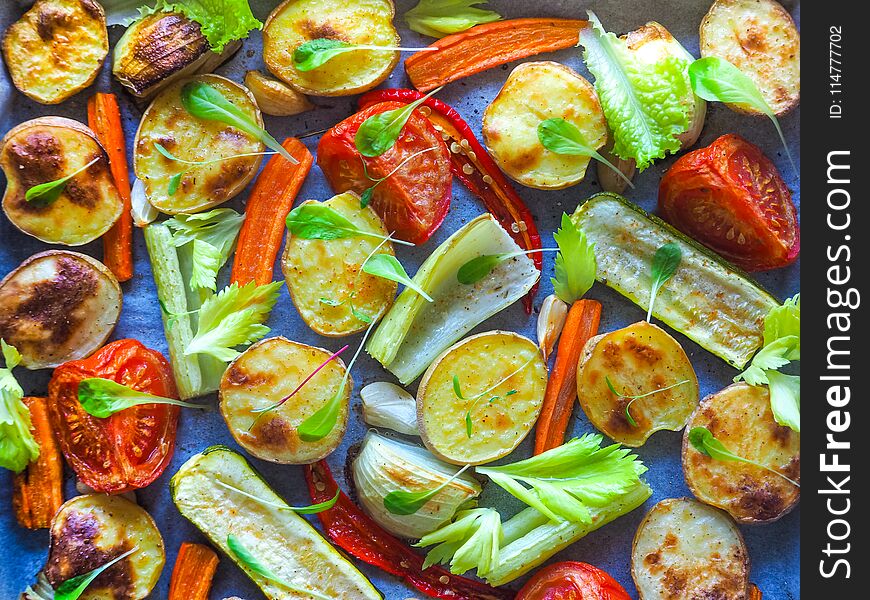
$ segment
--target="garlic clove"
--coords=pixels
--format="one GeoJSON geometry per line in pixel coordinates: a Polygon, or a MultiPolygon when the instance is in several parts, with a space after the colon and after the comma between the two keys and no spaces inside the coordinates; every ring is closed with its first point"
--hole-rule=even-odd
{"type": "Polygon", "coordinates": [[[364,421],[374,427],[382,427],[408,435],[418,435],[416,401],[412,395],[399,386],[388,382],[376,382],[363,387],[360,392],[362,403],[364,421]]]}
{"type": "Polygon", "coordinates": [[[261,111],[267,115],[278,116],[289,116],[297,114],[313,109],[314,106],[305,95],[293,89],[282,82],[264,75],[260,71],[247,71],[244,79],[244,83],[254,96],[261,111]]]}
{"type": "Polygon", "coordinates": [[[543,302],[539,315],[537,323],[537,334],[538,344],[542,351],[545,361],[547,360],[554,349],[565,323],[569,306],[554,294],[550,294],[543,302]]]}

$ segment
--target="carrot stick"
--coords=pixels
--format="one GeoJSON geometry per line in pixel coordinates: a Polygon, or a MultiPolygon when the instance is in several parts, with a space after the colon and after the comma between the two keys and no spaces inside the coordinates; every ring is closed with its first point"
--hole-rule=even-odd
{"type": "Polygon", "coordinates": [[[750,583],[750,591],[749,600],[762,600],[762,593],[756,585],[750,583]]]}
{"type": "Polygon", "coordinates": [[[439,50],[415,53],[405,60],[405,69],[412,83],[418,90],[426,92],[451,82],[509,62],[537,54],[575,47],[578,43],[580,30],[588,25],[588,21],[550,18],[523,18],[500,21],[478,25],[462,32],[447,36],[429,46],[439,50]]]}
{"type": "Polygon", "coordinates": [[[123,203],[121,216],[111,229],[103,235],[104,255],[104,262],[120,282],[127,281],[133,277],[131,193],[124,135],[119,106],[115,94],[97,93],[88,100],[88,124],[93,131],[108,154],[111,173],[123,203]]]}
{"type": "Polygon", "coordinates": [[[61,452],[52,427],[49,421],[46,398],[34,397],[25,397],[23,401],[30,411],[33,435],[40,448],[39,458],[13,477],[13,506],[16,517],[21,526],[32,529],[48,528],[54,515],[63,503],[62,487],[63,467],[61,452]]]}
{"type": "Polygon", "coordinates": [[[568,313],[558,345],[555,363],[546,390],[541,413],[537,423],[534,453],[536,455],[563,444],[565,434],[577,394],[577,368],[581,353],[587,341],[597,333],[602,308],[600,303],[594,300],[581,299],[573,303],[568,313]]]}
{"type": "Polygon", "coordinates": [[[254,280],[259,286],[272,282],[273,269],[286,226],[285,221],[299,191],[309,172],[313,162],[313,157],[301,141],[291,137],[283,141],[283,146],[300,164],[294,165],[279,155],[272,157],[256,180],[248,200],[245,211],[245,220],[241,229],[232,269],[231,281],[243,285],[254,280]]]}
{"type": "Polygon", "coordinates": [[[197,543],[183,542],[180,547],[171,578],[168,596],[168,600],[207,600],[218,561],[216,553],[208,547],[197,543]]]}

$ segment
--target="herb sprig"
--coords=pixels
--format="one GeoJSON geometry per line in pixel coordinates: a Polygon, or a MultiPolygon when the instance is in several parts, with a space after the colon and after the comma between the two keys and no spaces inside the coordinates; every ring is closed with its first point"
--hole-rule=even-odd
{"type": "MultiPolygon", "coordinates": [[[[487,396],[495,389],[522,371],[533,361],[534,357],[532,357],[515,370],[492,385],[481,392],[472,396],[466,397],[462,394],[461,385],[458,375],[454,374],[452,380],[453,391],[455,396],[459,399],[464,401],[471,402],[466,411],[464,417],[467,438],[471,438],[473,433],[473,426],[472,413],[482,399],[487,396]]],[[[502,396],[498,395],[489,397],[487,404],[491,404],[504,397],[508,397],[518,393],[517,389],[511,389],[502,396]]]]}
{"type": "Polygon", "coordinates": [[[294,507],[283,504],[270,501],[256,496],[220,480],[216,478],[215,483],[220,486],[237,493],[265,506],[269,506],[278,510],[292,511],[298,514],[316,514],[330,509],[336,504],[341,492],[337,490],[333,498],[323,502],[301,507],[294,507]]]}
{"type": "Polygon", "coordinates": [[[330,597],[315,591],[299,587],[288,582],[281,578],[267,567],[252,553],[245,547],[240,538],[230,533],[227,538],[226,543],[231,554],[240,562],[252,572],[272,582],[281,586],[290,591],[300,594],[308,595],[326,600],[330,600],[330,597]]]}
{"type": "Polygon", "coordinates": [[[551,118],[540,122],[537,129],[537,134],[540,142],[547,149],[557,154],[564,155],[584,156],[592,158],[604,164],[621,178],[633,189],[635,184],[619,169],[598,152],[585,138],[582,133],[573,123],[561,118],[551,118]]]}
{"type": "Polygon", "coordinates": [[[778,471],[761,463],[742,457],[732,452],[705,427],[698,426],[690,430],[688,437],[690,444],[699,452],[715,460],[730,462],[740,462],[758,467],[779,476],[800,489],[800,484],[778,471]]]}
{"type": "Polygon", "coordinates": [[[37,202],[43,205],[47,205],[56,201],[66,188],[70,180],[83,172],[100,160],[101,156],[98,156],[72,173],[61,178],[32,186],[25,193],[25,200],[28,202],[37,202]]]}
{"type": "Polygon", "coordinates": [[[434,51],[438,48],[427,47],[423,48],[410,48],[391,46],[363,44],[353,44],[340,40],[325,38],[317,38],[303,43],[294,50],[292,57],[293,66],[297,71],[307,72],[318,68],[340,55],[349,52],[362,50],[395,52],[402,51],[414,52],[421,51],[434,51]]]}
{"type": "Polygon", "coordinates": [[[688,379],[683,380],[665,387],[657,389],[644,393],[636,395],[628,395],[618,392],[608,376],[605,376],[605,382],[610,391],[619,398],[627,399],[630,401],[625,405],[624,413],[627,421],[633,428],[638,426],[636,421],[630,413],[630,407],[636,400],[648,397],[658,393],[672,389],[690,382],[688,379]]]}
{"type": "Polygon", "coordinates": [[[682,258],[682,251],[678,243],[672,242],[663,245],[657,249],[653,259],[651,268],[652,278],[652,283],[648,311],[646,319],[648,323],[652,316],[655,300],[659,290],[676,273],[682,258]]]}
{"type": "MultiPolygon", "coordinates": [[[[270,156],[276,154],[276,152],[257,152],[243,153],[202,161],[195,161],[182,159],[174,155],[161,144],[155,141],[154,148],[164,157],[171,161],[191,166],[204,166],[234,159],[256,156],[270,156]]],[[[183,177],[188,171],[184,170],[171,176],[167,188],[167,194],[172,197],[177,191],[183,177]]]]}
{"type": "Polygon", "coordinates": [[[471,285],[479,281],[488,275],[500,264],[510,259],[517,257],[536,253],[551,252],[558,252],[559,248],[542,248],[536,249],[488,255],[481,255],[470,260],[462,265],[457,272],[457,281],[465,285],[471,285]]]}
{"type": "Polygon", "coordinates": [[[374,157],[382,155],[396,143],[405,125],[414,111],[429,98],[441,89],[440,87],[431,91],[421,98],[402,107],[375,114],[367,118],[360,126],[355,135],[355,147],[365,157],[374,157]]]}
{"type": "Polygon", "coordinates": [[[413,159],[420,155],[438,149],[434,146],[416,152],[406,157],[392,170],[385,176],[378,178],[372,178],[368,172],[365,160],[361,158],[364,172],[366,177],[375,184],[364,190],[360,196],[360,207],[363,208],[367,207],[371,201],[375,189],[383,182],[399,171],[403,166],[413,159]]]}
{"type": "MultiPolygon", "coordinates": [[[[305,203],[293,209],[288,215],[286,221],[287,227],[291,234],[304,239],[331,240],[359,236],[366,236],[384,240],[388,237],[377,233],[361,229],[340,213],[326,204],[320,203],[305,203]]],[[[411,242],[390,238],[395,243],[408,246],[415,246],[411,242]]]]}
{"type": "Polygon", "coordinates": [[[197,404],[159,396],[139,391],[105,378],[94,377],[81,380],[78,384],[77,391],[77,396],[81,405],[87,413],[98,418],[107,418],[116,413],[135,406],[146,404],[163,404],[205,410],[210,410],[209,405],[197,404]]]}
{"type": "Polygon", "coordinates": [[[54,590],[54,600],[77,600],[87,588],[98,576],[121,560],[131,555],[138,550],[138,547],[134,547],[111,560],[101,566],[81,575],[75,576],[60,583],[54,590]]]}
{"type": "Polygon", "coordinates": [[[442,490],[449,485],[468,469],[470,465],[465,465],[449,478],[432,490],[427,490],[419,492],[413,492],[402,490],[396,490],[390,492],[384,496],[383,503],[387,511],[393,514],[404,516],[413,514],[420,510],[425,504],[442,490]]]}

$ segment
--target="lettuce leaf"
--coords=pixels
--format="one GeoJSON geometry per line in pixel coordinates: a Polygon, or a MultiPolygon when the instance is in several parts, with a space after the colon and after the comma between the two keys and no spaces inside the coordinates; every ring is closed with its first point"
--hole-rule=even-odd
{"type": "Polygon", "coordinates": [[[800,432],[800,376],[782,374],[777,371],[768,371],[767,376],[770,394],[771,410],[777,423],[790,428],[796,432],[800,432]]]}
{"type": "Polygon", "coordinates": [[[212,50],[216,53],[221,53],[226,45],[233,41],[246,38],[251,30],[262,28],[263,24],[253,16],[248,0],[185,0],[181,2],[173,2],[169,0],[156,0],[153,6],[145,6],[139,9],[142,17],[158,12],[177,12],[200,24],[202,34],[207,39],[212,50]]]}
{"type": "Polygon", "coordinates": [[[603,436],[596,434],[587,434],[534,457],[504,466],[478,468],[476,472],[487,476],[495,483],[517,498],[554,521],[564,520],[591,523],[590,506],[602,507],[629,491],[640,483],[639,477],[646,469],[633,453],[617,444],[601,447],[603,436]]]}
{"type": "Polygon", "coordinates": [[[29,410],[23,403],[24,392],[11,372],[21,362],[21,357],[16,348],[0,340],[5,367],[0,369],[0,466],[18,473],[39,456],[39,446],[31,432],[31,423],[29,410]]]}
{"type": "Polygon", "coordinates": [[[652,63],[642,61],[630,51],[625,41],[606,31],[594,13],[589,12],[590,26],[581,30],[580,43],[584,48],[584,59],[589,70],[595,77],[595,87],[608,123],[614,135],[613,152],[622,159],[634,159],[641,172],[655,160],[679,150],[681,143],[677,137],[688,129],[695,102],[688,74],[688,68],[691,62],[688,56],[671,55],[652,63]]]}

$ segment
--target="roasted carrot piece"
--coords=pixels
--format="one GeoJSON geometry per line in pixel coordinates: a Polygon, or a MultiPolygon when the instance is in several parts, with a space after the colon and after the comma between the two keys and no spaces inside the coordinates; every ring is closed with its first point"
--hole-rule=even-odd
{"type": "Polygon", "coordinates": [[[541,413],[537,423],[536,430],[534,454],[536,455],[563,444],[565,434],[577,394],[577,370],[581,352],[587,341],[597,333],[602,308],[600,303],[594,300],[582,299],[573,303],[569,311],[559,340],[555,362],[546,390],[541,413]]]}
{"type": "Polygon", "coordinates": [[[105,149],[109,158],[110,170],[123,202],[123,209],[120,218],[110,230],[103,235],[104,255],[104,262],[120,282],[127,281],[133,276],[132,238],[131,191],[124,135],[119,106],[115,95],[110,93],[97,93],[88,100],[88,123],[105,149]]]}
{"type": "Polygon", "coordinates": [[[478,25],[462,32],[447,36],[429,46],[439,50],[415,53],[405,60],[405,69],[412,83],[418,90],[426,92],[451,82],[509,62],[542,53],[569,48],[578,44],[580,30],[588,25],[588,21],[551,18],[523,18],[500,21],[478,25]]]}
{"type": "Polygon", "coordinates": [[[218,562],[218,558],[215,552],[210,548],[201,544],[184,542],[180,547],[171,578],[168,596],[168,600],[208,600],[213,578],[218,562]]]}
{"type": "Polygon", "coordinates": [[[13,505],[16,518],[21,526],[32,529],[48,528],[54,515],[63,503],[62,487],[63,471],[62,455],[52,427],[49,421],[46,398],[38,397],[25,397],[23,401],[30,411],[33,435],[40,448],[39,458],[13,477],[13,505]]]}
{"type": "Polygon", "coordinates": [[[311,168],[313,161],[312,155],[300,140],[290,137],[281,144],[299,163],[294,165],[279,155],[273,156],[258,177],[250,194],[245,211],[245,220],[240,232],[230,280],[241,285],[254,281],[259,285],[272,282],[274,263],[278,253],[286,225],[285,220],[311,168]]]}

